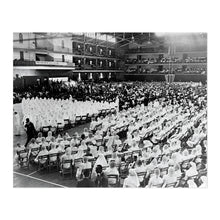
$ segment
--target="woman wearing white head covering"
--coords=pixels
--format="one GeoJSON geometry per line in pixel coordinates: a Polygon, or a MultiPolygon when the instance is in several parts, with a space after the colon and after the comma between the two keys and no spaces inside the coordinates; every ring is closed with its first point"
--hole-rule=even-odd
{"type": "Polygon", "coordinates": [[[190,157],[189,152],[186,148],[182,153],[182,160],[188,160],[191,156],[190,157]]]}
{"type": "Polygon", "coordinates": [[[132,136],[133,135],[127,134],[127,140],[126,138],[125,143],[129,145],[130,147],[132,144],[132,139],[133,141],[132,136]]]}
{"type": "Polygon", "coordinates": [[[155,158],[159,156],[160,154],[161,156],[161,149],[160,151],[159,145],[155,145],[157,146],[153,147],[152,153],[152,157],[156,157],[155,158]]]}
{"type": "Polygon", "coordinates": [[[73,156],[75,160],[76,159],[83,158],[84,154],[83,150],[82,149],[78,149],[78,152],[73,156]]]}
{"type": "Polygon", "coordinates": [[[201,156],[202,154],[202,149],[201,145],[197,145],[195,149],[196,149],[196,156],[201,156]]]}
{"type": "Polygon", "coordinates": [[[108,165],[108,164],[103,154],[100,153],[95,163],[94,168],[98,165],[102,165],[102,167],[107,167],[108,165]]]}
{"type": "Polygon", "coordinates": [[[141,159],[142,161],[146,161],[146,160],[150,159],[151,155],[150,154],[147,150],[144,149],[142,152],[142,156],[141,159]]]}
{"type": "Polygon", "coordinates": [[[18,113],[16,111],[14,114],[14,119],[15,131],[15,135],[19,135],[17,136],[21,135],[21,126],[20,117],[18,113]]]}
{"type": "Polygon", "coordinates": [[[175,176],[176,174],[177,178],[181,177],[182,175],[181,169],[179,164],[175,164],[174,166],[175,172],[175,176]]]}
{"type": "Polygon", "coordinates": [[[150,172],[151,174],[152,172],[158,165],[157,160],[158,159],[154,158],[149,165],[146,166],[146,169],[149,175],[150,172]]]}
{"type": "MultiPolygon", "coordinates": [[[[106,169],[105,174],[108,175],[115,175],[119,176],[119,174],[118,170],[116,166],[116,164],[114,160],[111,160],[108,168],[106,169]]],[[[116,180],[111,178],[108,179],[108,180],[110,184],[115,184],[116,182],[116,180]]]]}
{"type": "Polygon", "coordinates": [[[189,179],[187,182],[189,188],[197,188],[197,186],[193,179],[189,179]]]}
{"type": "Polygon", "coordinates": [[[87,150],[87,146],[84,140],[82,140],[80,145],[79,148],[80,149],[84,150],[82,151],[87,150]]]}
{"type": "Polygon", "coordinates": [[[98,157],[94,165],[92,172],[92,177],[93,179],[96,175],[96,169],[97,165],[101,165],[103,167],[108,167],[108,164],[105,158],[104,154],[99,153],[98,157]]]}
{"type": "Polygon", "coordinates": [[[161,186],[161,185],[163,182],[163,180],[160,176],[160,169],[158,168],[157,167],[154,171],[154,175],[152,175],[147,186],[146,187],[146,188],[150,188],[157,187],[161,186]]]}
{"type": "Polygon", "coordinates": [[[90,147],[90,151],[93,157],[96,157],[94,158],[98,157],[98,155],[97,146],[95,146],[91,145],[90,147]]]}
{"type": "Polygon", "coordinates": [[[186,171],[186,175],[189,177],[193,176],[198,174],[197,168],[195,163],[194,162],[190,162],[190,166],[192,166],[186,171]]]}
{"type": "Polygon", "coordinates": [[[163,152],[162,150],[163,154],[169,154],[171,152],[170,148],[168,144],[165,144],[163,147],[163,152]]]}
{"type": "Polygon", "coordinates": [[[143,148],[153,147],[151,146],[153,146],[152,142],[148,140],[144,140],[143,142],[144,144],[143,148]]]}
{"type": "Polygon", "coordinates": [[[176,177],[175,171],[173,167],[169,167],[168,172],[168,174],[163,177],[164,183],[163,187],[169,184],[177,182],[177,175],[176,177]]]}
{"type": "Polygon", "coordinates": [[[182,161],[182,157],[180,153],[178,152],[174,152],[173,154],[172,152],[171,159],[169,161],[169,165],[173,165],[181,162],[182,161]]]}
{"type": "Polygon", "coordinates": [[[129,171],[129,175],[128,176],[124,181],[123,188],[138,188],[140,185],[140,183],[137,175],[134,169],[130,169],[129,171]]]}
{"type": "Polygon", "coordinates": [[[208,182],[208,181],[206,176],[201,176],[200,179],[202,182],[202,184],[198,187],[201,188],[207,188],[208,182]]]}

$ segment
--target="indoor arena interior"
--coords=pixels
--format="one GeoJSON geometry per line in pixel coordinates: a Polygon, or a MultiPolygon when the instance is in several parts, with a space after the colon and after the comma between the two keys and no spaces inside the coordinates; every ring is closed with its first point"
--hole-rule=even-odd
{"type": "Polygon", "coordinates": [[[13,184],[13,188],[36,187],[56,187],[60,188],[83,187],[134,188],[207,188],[207,33],[198,32],[60,32],[13,32],[13,39],[13,184]]]}

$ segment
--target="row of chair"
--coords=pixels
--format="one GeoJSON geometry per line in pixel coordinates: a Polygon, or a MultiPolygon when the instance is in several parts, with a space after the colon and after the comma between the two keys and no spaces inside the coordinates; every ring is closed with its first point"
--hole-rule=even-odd
{"type": "Polygon", "coordinates": [[[91,121],[92,118],[96,118],[102,116],[104,117],[109,114],[114,114],[116,111],[115,107],[110,109],[104,109],[97,111],[99,112],[91,115],[88,114],[79,116],[79,115],[75,117],[75,120],[65,119],[64,120],[64,124],[60,123],[57,123],[57,126],[44,126],[41,128],[41,132],[45,135],[49,132],[47,131],[52,131],[53,134],[56,134],[61,132],[67,129],[69,129],[77,125],[83,124],[91,121]]]}

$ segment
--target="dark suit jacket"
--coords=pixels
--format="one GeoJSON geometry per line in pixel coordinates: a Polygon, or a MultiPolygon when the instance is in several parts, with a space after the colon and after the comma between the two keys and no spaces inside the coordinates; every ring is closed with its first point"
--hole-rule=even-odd
{"type": "Polygon", "coordinates": [[[95,186],[94,182],[87,178],[84,178],[84,179],[80,181],[77,183],[77,187],[95,187],[95,186]]]}

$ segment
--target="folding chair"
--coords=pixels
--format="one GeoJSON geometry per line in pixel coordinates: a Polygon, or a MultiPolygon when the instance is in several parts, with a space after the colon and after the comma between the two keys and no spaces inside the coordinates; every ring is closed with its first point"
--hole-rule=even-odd
{"type": "Polygon", "coordinates": [[[93,167],[96,161],[96,158],[90,157],[92,158],[88,158],[88,162],[91,162],[92,166],[93,167]]]}
{"type": "Polygon", "coordinates": [[[166,167],[162,168],[161,167],[160,171],[162,175],[163,175],[167,174],[169,166],[166,167]]]}
{"type": "Polygon", "coordinates": [[[89,180],[91,178],[92,170],[93,169],[83,169],[81,175],[81,179],[83,176],[83,174],[86,170],[89,171],[89,180]]]}
{"type": "Polygon", "coordinates": [[[80,123],[81,120],[81,116],[76,116],[75,121],[75,123],[76,125],[80,123]]]}
{"type": "Polygon", "coordinates": [[[121,162],[119,169],[120,177],[119,175],[120,179],[120,185],[122,185],[125,178],[127,178],[128,174],[128,167],[126,163],[125,162],[121,162]]]}
{"type": "Polygon", "coordinates": [[[173,182],[168,184],[164,187],[169,188],[175,188],[175,186],[176,186],[178,182],[173,182]]]}
{"type": "Polygon", "coordinates": [[[71,137],[67,137],[67,141],[71,141],[73,139],[71,137]]]}
{"type": "Polygon", "coordinates": [[[50,129],[50,126],[43,126],[42,128],[42,132],[45,137],[50,129]]]}
{"type": "Polygon", "coordinates": [[[21,150],[17,152],[18,158],[18,162],[21,168],[27,167],[28,169],[29,167],[28,152],[25,148],[24,150],[21,150]]]}
{"type": "Polygon", "coordinates": [[[52,153],[54,154],[50,154],[48,155],[49,159],[48,164],[49,162],[49,173],[53,167],[57,167],[56,168],[58,172],[59,166],[59,164],[58,153],[52,153]]]}
{"type": "Polygon", "coordinates": [[[96,145],[99,146],[101,146],[103,142],[103,139],[97,139],[96,141],[96,145]]]}
{"type": "Polygon", "coordinates": [[[109,160],[112,156],[112,154],[106,154],[105,157],[108,162],[108,158],[109,160]]]}
{"type": "Polygon", "coordinates": [[[78,150],[73,150],[75,151],[71,151],[71,155],[77,154],[78,150]]]}
{"type": "Polygon", "coordinates": [[[132,159],[134,156],[135,155],[139,154],[137,155],[140,156],[141,156],[141,150],[136,150],[132,151],[132,159]]]}
{"type": "Polygon", "coordinates": [[[145,180],[147,172],[138,172],[137,175],[140,180],[140,177],[144,178],[143,179],[142,183],[141,181],[141,186],[144,187],[146,186],[146,181],[145,180]]]}
{"type": "Polygon", "coordinates": [[[53,135],[55,135],[57,130],[57,127],[50,127],[50,131],[51,131],[53,135]]]}
{"type": "Polygon", "coordinates": [[[110,114],[111,112],[111,110],[110,109],[106,109],[106,114],[110,114]]]}
{"type": "Polygon", "coordinates": [[[76,158],[78,159],[74,159],[74,166],[73,173],[75,173],[76,172],[78,167],[79,167],[82,162],[83,164],[83,158],[76,158]]]}
{"type": "Polygon", "coordinates": [[[30,153],[29,160],[30,164],[32,162],[34,162],[34,160],[38,154],[40,150],[40,147],[35,147],[37,148],[31,148],[30,153]]]}
{"type": "Polygon", "coordinates": [[[70,128],[70,123],[69,119],[64,119],[64,128],[68,128],[66,129],[70,128]]]}
{"type": "Polygon", "coordinates": [[[62,132],[64,129],[64,125],[61,123],[57,123],[57,132],[62,132]]]}
{"type": "Polygon", "coordinates": [[[153,185],[154,188],[162,188],[163,184],[162,182],[161,184],[153,185]]]}
{"type": "Polygon", "coordinates": [[[106,114],[106,110],[104,109],[102,109],[100,113],[100,115],[104,117],[106,114]]]}
{"type": "Polygon", "coordinates": [[[132,152],[124,152],[124,156],[127,163],[128,159],[130,163],[130,159],[132,162],[132,152]]]}
{"type": "Polygon", "coordinates": [[[68,148],[69,146],[70,148],[70,144],[65,144],[64,149],[68,148]]]}
{"type": "Polygon", "coordinates": [[[199,176],[207,176],[207,169],[205,169],[197,171],[199,172],[199,176]]]}
{"type": "Polygon", "coordinates": [[[110,166],[103,166],[102,168],[103,172],[110,166]]]}
{"type": "Polygon", "coordinates": [[[75,125],[75,120],[70,119],[69,124],[70,122],[71,127],[74,127],[75,125]]]}
{"type": "Polygon", "coordinates": [[[81,123],[86,123],[87,121],[88,113],[87,115],[83,115],[81,118],[81,123]]]}
{"type": "Polygon", "coordinates": [[[49,167],[48,166],[48,155],[40,155],[42,156],[38,156],[38,171],[40,171],[45,168],[46,168],[47,172],[49,167]]]}
{"type": "Polygon", "coordinates": [[[108,181],[109,188],[110,187],[119,187],[119,176],[117,175],[110,174],[112,175],[107,175],[108,181]]]}
{"type": "Polygon", "coordinates": [[[115,108],[111,108],[110,110],[113,115],[116,111],[116,109],[115,108]]]}
{"type": "Polygon", "coordinates": [[[72,160],[68,160],[70,159],[66,160],[62,160],[61,163],[61,174],[64,180],[64,176],[67,174],[70,174],[72,180],[73,175],[72,162],[72,160]]]}

